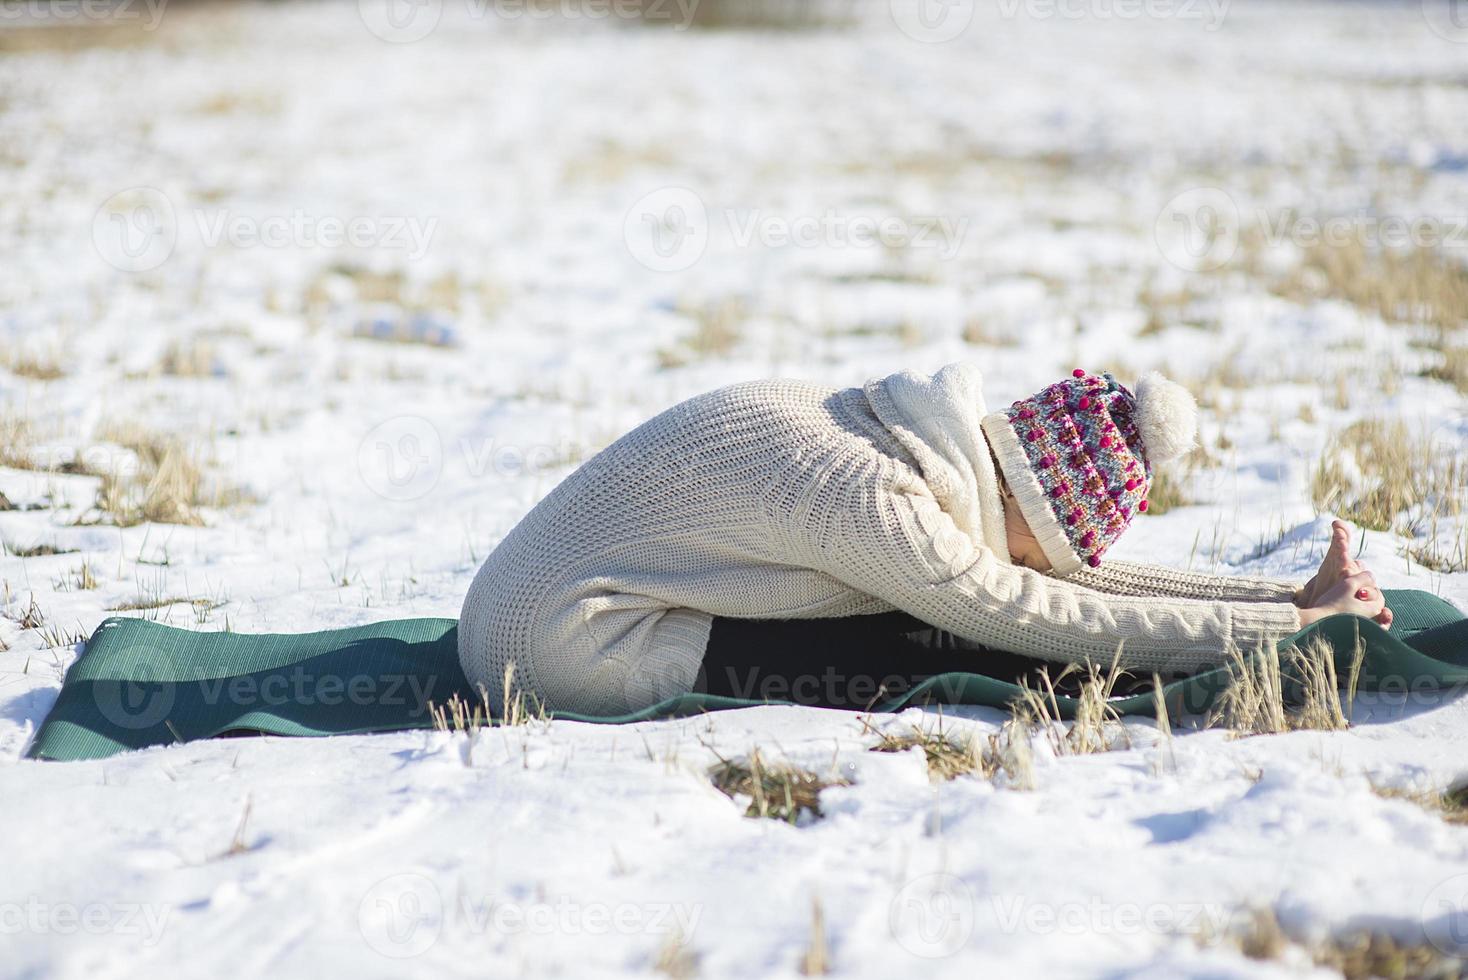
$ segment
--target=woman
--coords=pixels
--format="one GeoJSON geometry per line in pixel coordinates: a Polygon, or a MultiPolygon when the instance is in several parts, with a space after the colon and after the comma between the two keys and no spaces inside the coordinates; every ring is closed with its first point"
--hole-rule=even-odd
{"type": "Polygon", "coordinates": [[[1146,505],[1153,465],[1192,447],[1197,409],[1187,391],[1153,373],[1141,379],[1135,396],[1111,377],[1082,371],[994,414],[986,411],[978,368],[957,362],[930,377],[907,371],[842,390],[799,381],[771,380],[734,384],[682,402],[640,425],[589,460],[536,505],[489,556],[468,591],[460,620],[459,651],[464,672],[498,706],[510,663],[514,685],[552,712],[606,715],[635,711],[690,690],[785,698],[800,693],[738,688],[761,678],[835,672],[836,681],[797,701],[858,707],[932,673],[1001,665],[1007,652],[1054,662],[1110,665],[1120,646],[1120,666],[1140,675],[1188,673],[1222,662],[1230,645],[1251,649],[1335,612],[1391,620],[1371,573],[1349,560],[1346,528],[1338,524],[1322,570],[1302,590],[1278,581],[1190,574],[1155,566],[1101,561],[1107,549],[1146,505]]]}

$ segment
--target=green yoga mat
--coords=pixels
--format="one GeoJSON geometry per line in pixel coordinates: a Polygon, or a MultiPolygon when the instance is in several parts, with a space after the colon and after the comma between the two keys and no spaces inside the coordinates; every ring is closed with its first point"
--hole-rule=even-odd
{"type": "MultiPolygon", "coordinates": [[[[103,621],[66,675],[60,695],[27,753],[31,758],[57,760],[96,759],[127,750],[242,732],[305,736],[394,731],[432,727],[430,703],[441,705],[454,695],[478,701],[459,668],[455,619],[413,619],[307,634],[198,633],[136,619],[114,618],[103,621]]],[[[1346,678],[1358,638],[1366,644],[1358,691],[1412,693],[1414,697],[1447,697],[1468,686],[1468,621],[1455,607],[1425,592],[1387,591],[1396,618],[1390,632],[1357,617],[1333,616],[1281,642],[1281,649],[1321,635],[1335,647],[1340,677],[1346,678]]],[[[976,673],[950,673],[928,679],[901,697],[872,710],[894,711],[913,704],[951,703],[1004,707],[1020,690],[1013,683],[976,673]]],[[[688,693],[633,714],[612,717],[556,716],[580,721],[624,723],[768,703],[688,693]]],[[[1172,716],[1208,711],[1228,684],[1228,670],[1219,669],[1168,684],[1163,690],[1172,716]]],[[[1112,702],[1121,714],[1151,715],[1156,707],[1152,693],[1112,702]]],[[[1076,704],[1060,695],[1056,706],[1068,718],[1076,704]]]]}

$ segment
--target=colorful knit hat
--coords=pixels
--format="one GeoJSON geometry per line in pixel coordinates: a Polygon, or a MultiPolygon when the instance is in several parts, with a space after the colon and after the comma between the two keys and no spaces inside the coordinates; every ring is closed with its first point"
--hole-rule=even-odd
{"type": "Polygon", "coordinates": [[[1070,379],[1050,385],[1042,391],[982,420],[982,428],[1022,513],[1057,574],[1068,575],[1086,566],[1098,566],[1107,548],[1123,533],[1135,513],[1146,511],[1153,464],[1176,457],[1192,448],[1196,427],[1196,404],[1187,390],[1152,371],[1139,379],[1136,396],[1110,374],[1090,375],[1078,367],[1070,379]]]}

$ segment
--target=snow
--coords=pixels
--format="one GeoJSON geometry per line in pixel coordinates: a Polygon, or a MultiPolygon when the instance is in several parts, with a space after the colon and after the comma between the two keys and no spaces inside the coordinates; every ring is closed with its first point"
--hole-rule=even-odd
{"type": "MultiPolygon", "coordinates": [[[[46,382],[0,371],[0,416],[28,419],[40,451],[106,468],[135,462],[98,429],[127,423],[190,440],[212,481],[248,492],[246,504],[207,510],[205,527],[84,525],[97,478],[0,468],[0,537],[14,549],[49,542],[69,554],[0,558],[0,971],[8,976],[261,975],[648,975],[671,936],[686,938],[703,976],[793,976],[819,900],[834,972],[1098,976],[1301,976],[1309,960],[1248,961],[1229,943],[1196,941],[1269,906],[1301,937],[1371,926],[1449,946],[1468,909],[1468,830],[1371,788],[1437,789],[1468,776],[1468,704],[1358,703],[1351,731],[1248,738],[1179,730],[1167,756],[1150,723],[1130,722],[1133,749],[1037,761],[1038,789],[1023,793],[971,777],[931,785],[919,753],[877,754],[854,714],[776,706],[614,729],[558,721],[464,735],[413,733],[314,740],[230,738],[60,765],[21,758],[77,652],[16,621],[33,598],[51,627],[83,633],[139,593],[211,599],[142,613],[183,628],[302,632],[408,616],[454,616],[480,560],[527,509],[587,454],[662,408],[727,381],[781,374],[848,386],[897,369],[976,359],[998,405],[1076,367],[1154,368],[1208,389],[1201,431],[1219,462],[1190,483],[1199,504],[1139,520],[1112,555],[1226,572],[1309,576],[1330,522],[1309,503],[1309,475],[1328,433],[1358,418],[1402,417],[1460,454],[1468,433],[1462,396],[1426,377],[1418,332],[1343,303],[1279,298],[1235,256],[1199,273],[1156,230],[1169,200],[1215,187],[1248,227],[1288,206],[1309,215],[1468,215],[1465,46],[1419,4],[1161,4],[1155,18],[1104,16],[1105,4],[978,7],[955,39],[927,44],[899,31],[884,2],[853,29],[787,33],[642,29],[612,19],[513,17],[450,1],[422,40],[391,44],[366,29],[369,1],[170,6],[142,42],[23,47],[0,56],[0,350],[58,359],[66,377],[46,382]],[[705,778],[711,763],[755,749],[853,780],[822,794],[825,819],[797,827],[748,819],[705,778]],[[1147,290],[1196,292],[1176,327],[1139,336],[1147,290]],[[690,339],[728,310],[738,331],[706,350],[690,339]],[[200,353],[193,374],[159,370],[171,342],[200,353]],[[1202,381],[1224,360],[1251,383],[1235,391],[1202,381]],[[889,244],[861,241],[860,230],[896,217],[889,244]],[[99,587],[67,586],[85,560],[99,587]]],[[[1468,574],[1434,574],[1403,558],[1400,535],[1368,532],[1363,553],[1384,586],[1429,589],[1468,609],[1468,574]]],[[[946,729],[997,733],[1001,712],[952,708],[946,729]]],[[[1262,258],[1287,268],[1299,251],[1288,241],[1262,258]]],[[[877,724],[938,723],[916,709],[877,724]]]]}

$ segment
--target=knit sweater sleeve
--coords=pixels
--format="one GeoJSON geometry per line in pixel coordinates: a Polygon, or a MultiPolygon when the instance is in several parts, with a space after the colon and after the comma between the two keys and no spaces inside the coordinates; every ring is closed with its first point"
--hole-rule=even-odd
{"type": "Polygon", "coordinates": [[[1301,625],[1297,611],[1291,604],[1109,594],[1001,561],[993,550],[960,531],[916,475],[899,473],[878,487],[869,487],[848,500],[843,520],[828,522],[816,559],[827,573],[936,626],[987,646],[1055,661],[1110,663],[1120,645],[1122,666],[1138,671],[1188,672],[1225,662],[1231,644],[1247,649],[1297,631],[1301,625]]]}
{"type": "Polygon", "coordinates": [[[1118,595],[1196,598],[1235,602],[1293,602],[1298,586],[1290,581],[1280,579],[1214,575],[1182,571],[1154,564],[1109,560],[1096,569],[1088,569],[1066,576],[1064,580],[1101,592],[1118,595]]]}

